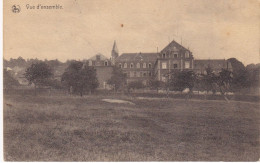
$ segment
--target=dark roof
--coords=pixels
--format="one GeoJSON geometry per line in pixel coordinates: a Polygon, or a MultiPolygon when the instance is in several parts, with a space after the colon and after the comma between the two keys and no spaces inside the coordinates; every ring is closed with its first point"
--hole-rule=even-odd
{"type": "Polygon", "coordinates": [[[126,62],[131,61],[146,61],[155,62],[157,58],[158,53],[124,53],[115,59],[117,60],[115,61],[128,61],[126,62]]]}
{"type": "Polygon", "coordinates": [[[205,68],[209,66],[213,69],[218,70],[216,69],[227,68],[227,62],[228,64],[229,69],[231,69],[232,68],[230,63],[228,63],[228,61],[224,59],[211,59],[213,60],[207,59],[196,59],[198,60],[194,60],[194,69],[200,69],[205,68]]]}

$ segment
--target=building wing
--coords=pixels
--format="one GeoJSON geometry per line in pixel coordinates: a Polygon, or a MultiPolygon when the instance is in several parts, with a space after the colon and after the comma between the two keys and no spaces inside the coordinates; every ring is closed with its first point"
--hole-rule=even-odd
{"type": "Polygon", "coordinates": [[[123,54],[118,57],[117,57],[116,61],[119,62],[129,62],[133,61],[131,62],[138,61],[144,61],[155,62],[157,58],[158,54],[156,53],[123,53],[123,54]]]}

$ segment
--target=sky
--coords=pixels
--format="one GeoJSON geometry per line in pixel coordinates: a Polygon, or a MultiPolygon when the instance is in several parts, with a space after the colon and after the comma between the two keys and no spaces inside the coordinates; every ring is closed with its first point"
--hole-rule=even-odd
{"type": "Polygon", "coordinates": [[[100,53],[110,58],[113,44],[115,39],[120,54],[128,52],[157,52],[157,46],[160,52],[173,39],[192,51],[195,59],[227,59],[232,57],[236,58],[245,64],[256,63],[260,63],[259,44],[259,14],[260,0],[147,0],[37,0],[10,0],[4,2],[4,59],[21,57],[25,58],[56,59],[63,61],[70,59],[87,59],[96,54],[100,53]],[[64,8],[61,10],[48,10],[26,9],[27,4],[31,6],[60,4],[64,8]],[[13,13],[11,9],[13,4],[19,5],[21,9],[21,13],[13,13]]]}

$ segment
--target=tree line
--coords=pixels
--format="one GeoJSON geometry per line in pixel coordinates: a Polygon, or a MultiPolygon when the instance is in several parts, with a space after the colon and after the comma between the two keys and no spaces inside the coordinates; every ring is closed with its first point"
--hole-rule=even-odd
{"type": "MultiPolygon", "coordinates": [[[[210,65],[205,69],[205,73],[201,74],[197,74],[192,71],[173,71],[165,76],[166,81],[162,82],[153,77],[149,81],[145,86],[142,81],[135,81],[127,83],[126,80],[127,77],[120,68],[114,67],[111,78],[107,82],[111,87],[111,88],[117,92],[122,90],[129,92],[132,90],[144,88],[153,89],[159,91],[161,88],[167,91],[179,91],[181,92],[188,88],[190,96],[194,90],[201,91],[212,92],[212,95],[219,91],[223,96],[228,92],[242,93],[249,88],[259,88],[259,74],[260,66],[251,64],[246,67],[240,62],[234,58],[228,60],[232,65],[233,70],[223,69],[219,72],[214,72],[210,65]]],[[[29,82],[29,84],[34,84],[35,89],[38,87],[49,87],[63,89],[67,89],[69,93],[83,95],[84,93],[89,94],[93,93],[99,85],[94,67],[88,66],[80,61],[71,61],[67,62],[68,66],[63,73],[60,81],[54,78],[54,66],[61,63],[57,60],[52,60],[50,61],[40,61],[34,62],[25,70],[24,76],[29,82]]],[[[9,87],[18,85],[17,81],[15,81],[7,70],[4,70],[4,86],[9,87]]],[[[21,65],[24,62],[22,58],[18,58],[15,62],[20,62],[21,65]]]]}

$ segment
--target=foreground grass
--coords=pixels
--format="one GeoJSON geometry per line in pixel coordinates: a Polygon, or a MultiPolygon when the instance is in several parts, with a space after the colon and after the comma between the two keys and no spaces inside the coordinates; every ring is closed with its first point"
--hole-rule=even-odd
{"type": "Polygon", "coordinates": [[[155,100],[144,100],[127,97],[119,97],[135,103],[135,105],[121,104],[113,104],[101,101],[104,98],[109,98],[111,97],[91,96],[83,97],[55,96],[51,97],[47,96],[36,96],[6,95],[4,101],[4,156],[6,161],[199,161],[257,161],[259,157],[259,105],[256,103],[247,103],[233,102],[229,103],[214,101],[191,101],[167,99],[155,100]]]}

